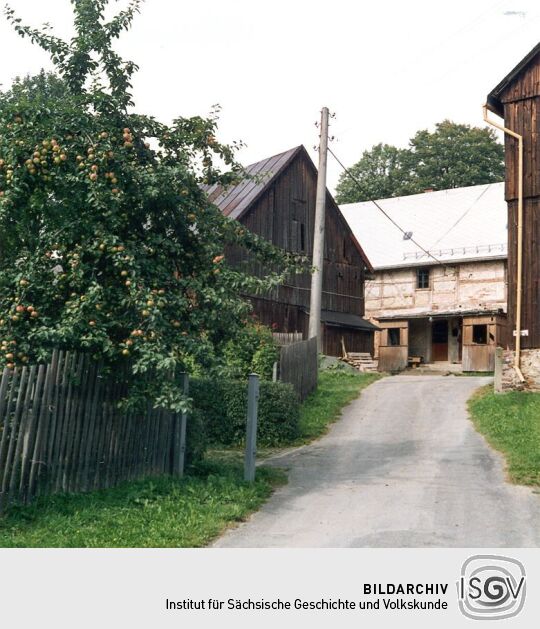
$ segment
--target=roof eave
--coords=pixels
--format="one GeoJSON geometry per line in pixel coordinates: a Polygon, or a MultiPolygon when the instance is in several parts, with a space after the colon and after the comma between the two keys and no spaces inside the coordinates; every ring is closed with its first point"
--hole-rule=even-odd
{"type": "Polygon", "coordinates": [[[421,267],[449,266],[464,263],[481,262],[485,262],[501,260],[506,260],[508,257],[507,253],[499,255],[480,257],[465,258],[453,260],[442,260],[438,262],[432,260],[428,260],[406,263],[401,263],[392,265],[376,266],[374,268],[375,273],[379,271],[404,269],[421,267]]]}
{"type": "Polygon", "coordinates": [[[490,110],[501,117],[503,117],[504,111],[503,104],[500,98],[502,94],[514,80],[536,57],[540,52],[540,43],[538,43],[499,83],[496,87],[491,90],[487,98],[487,105],[490,110]]]}

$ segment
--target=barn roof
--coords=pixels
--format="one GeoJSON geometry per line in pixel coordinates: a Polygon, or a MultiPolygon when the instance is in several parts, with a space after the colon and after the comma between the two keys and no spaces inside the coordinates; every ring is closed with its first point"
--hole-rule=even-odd
{"type": "Polygon", "coordinates": [[[306,149],[302,146],[297,146],[285,152],[272,156],[250,165],[245,168],[246,174],[254,178],[247,178],[238,184],[225,188],[217,184],[206,188],[208,199],[221,210],[223,214],[232,218],[239,219],[259,197],[270,184],[286,167],[299,152],[306,149]]]}
{"type": "MultiPolygon", "coordinates": [[[[220,209],[224,215],[238,220],[245,214],[276,179],[299,154],[303,154],[309,164],[315,173],[318,172],[303,144],[281,153],[267,158],[246,167],[245,171],[249,177],[237,184],[224,188],[218,184],[204,188],[210,201],[220,209]]],[[[327,207],[330,201],[335,207],[344,230],[348,232],[354,245],[359,252],[369,271],[373,271],[371,262],[341,213],[339,207],[331,195],[327,190],[327,207]]]]}
{"type": "MultiPolygon", "coordinates": [[[[412,238],[439,260],[446,263],[507,258],[507,207],[504,196],[504,182],[384,199],[377,202],[405,232],[411,232],[412,238]]],[[[433,265],[438,264],[402,233],[371,201],[339,206],[354,233],[360,241],[375,269],[433,265]]]]}
{"type": "Polygon", "coordinates": [[[502,117],[503,115],[503,107],[500,99],[504,91],[511,85],[521,72],[527,68],[531,62],[533,62],[540,53],[540,43],[534,47],[488,95],[487,100],[488,107],[497,114],[502,117]]]}

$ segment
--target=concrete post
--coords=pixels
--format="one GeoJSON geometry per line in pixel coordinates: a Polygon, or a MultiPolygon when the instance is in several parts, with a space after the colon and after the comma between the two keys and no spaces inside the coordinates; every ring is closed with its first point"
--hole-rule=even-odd
{"type": "Polygon", "coordinates": [[[494,389],[495,393],[501,393],[503,390],[502,376],[503,368],[503,348],[499,347],[496,347],[495,352],[494,380],[494,389]]]}
{"type": "Polygon", "coordinates": [[[324,106],[321,113],[321,129],[319,149],[319,163],[317,183],[313,251],[313,256],[312,260],[314,269],[311,279],[310,310],[309,321],[309,338],[318,337],[318,352],[322,352],[321,329],[321,314],[324,260],[325,226],[326,182],[328,139],[329,109],[324,106]]]}
{"type": "Polygon", "coordinates": [[[259,377],[255,374],[249,374],[248,391],[247,418],[246,437],[244,475],[244,480],[252,483],[255,479],[256,449],[257,431],[258,402],[259,396],[259,377]]]}
{"type": "MultiPolygon", "coordinates": [[[[180,416],[178,440],[179,441],[178,446],[178,466],[176,472],[179,477],[184,475],[185,462],[186,444],[187,414],[185,411],[180,416]]],[[[189,375],[185,372],[181,372],[181,377],[182,389],[185,396],[189,395],[189,375]]]]}

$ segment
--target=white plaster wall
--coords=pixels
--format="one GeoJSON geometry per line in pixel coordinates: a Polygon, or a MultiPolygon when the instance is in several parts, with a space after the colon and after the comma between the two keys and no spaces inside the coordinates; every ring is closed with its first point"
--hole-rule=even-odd
{"type": "Polygon", "coordinates": [[[506,311],[506,261],[479,261],[474,263],[466,263],[448,267],[430,267],[430,289],[416,289],[416,268],[377,271],[375,279],[366,282],[366,316],[376,318],[386,316],[403,316],[441,311],[478,310],[494,310],[501,308],[506,311]]]}

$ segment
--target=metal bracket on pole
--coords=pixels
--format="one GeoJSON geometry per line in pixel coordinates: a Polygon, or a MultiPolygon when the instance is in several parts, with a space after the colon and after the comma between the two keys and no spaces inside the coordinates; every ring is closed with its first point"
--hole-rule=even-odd
{"type": "Polygon", "coordinates": [[[259,377],[255,374],[250,374],[248,384],[247,424],[246,431],[245,461],[244,466],[244,480],[248,482],[253,482],[255,478],[256,450],[257,432],[258,403],[259,395],[259,377]]]}

